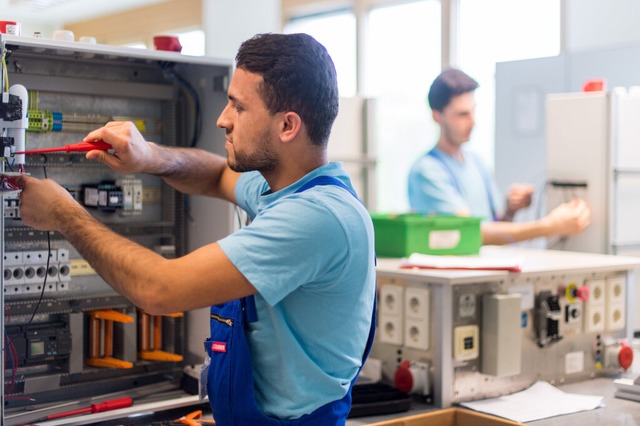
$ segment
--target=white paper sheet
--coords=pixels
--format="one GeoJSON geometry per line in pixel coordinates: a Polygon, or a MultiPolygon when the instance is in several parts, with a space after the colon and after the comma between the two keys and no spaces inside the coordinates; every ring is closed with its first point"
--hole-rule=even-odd
{"type": "Polygon", "coordinates": [[[523,261],[520,257],[493,256],[489,255],[463,256],[430,255],[418,253],[412,253],[409,258],[403,260],[401,266],[407,268],[415,267],[420,268],[447,269],[454,269],[489,270],[503,270],[519,272],[523,261]]]}
{"type": "Polygon", "coordinates": [[[461,403],[461,405],[474,410],[520,422],[527,422],[566,414],[595,409],[604,405],[603,397],[599,396],[566,393],[546,382],[540,381],[523,391],[508,395],[490,399],[461,403]]]}

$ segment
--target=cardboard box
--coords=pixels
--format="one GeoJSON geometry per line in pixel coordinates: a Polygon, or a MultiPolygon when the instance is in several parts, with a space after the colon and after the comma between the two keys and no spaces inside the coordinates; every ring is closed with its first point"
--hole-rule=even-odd
{"type": "Polygon", "coordinates": [[[520,423],[462,408],[448,408],[412,416],[402,417],[395,419],[371,424],[370,426],[489,426],[512,425],[522,425],[520,423]]]}

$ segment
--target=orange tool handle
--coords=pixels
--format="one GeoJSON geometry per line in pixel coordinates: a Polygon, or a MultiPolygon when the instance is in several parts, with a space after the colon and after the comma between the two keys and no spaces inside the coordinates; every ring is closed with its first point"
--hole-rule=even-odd
{"type": "Polygon", "coordinates": [[[112,410],[123,408],[126,408],[132,406],[133,402],[132,398],[128,397],[124,397],[118,399],[110,400],[100,403],[91,405],[91,412],[94,413],[112,410]]]}
{"type": "Polygon", "coordinates": [[[101,140],[98,140],[93,142],[82,142],[74,144],[68,144],[63,147],[50,148],[31,150],[16,152],[15,151],[14,155],[25,154],[25,155],[32,154],[37,154],[57,152],[64,152],[68,153],[73,152],[87,152],[93,150],[107,150],[112,149],[111,145],[101,140]]]}

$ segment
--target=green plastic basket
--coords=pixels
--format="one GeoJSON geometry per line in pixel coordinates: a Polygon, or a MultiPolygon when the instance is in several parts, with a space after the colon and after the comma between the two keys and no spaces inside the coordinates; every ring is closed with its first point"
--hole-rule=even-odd
{"type": "Polygon", "coordinates": [[[452,255],[463,255],[478,254],[482,243],[480,228],[481,218],[473,217],[443,216],[429,216],[408,213],[402,214],[393,214],[371,213],[375,234],[375,241],[376,255],[380,257],[406,257],[413,253],[452,255]]]}

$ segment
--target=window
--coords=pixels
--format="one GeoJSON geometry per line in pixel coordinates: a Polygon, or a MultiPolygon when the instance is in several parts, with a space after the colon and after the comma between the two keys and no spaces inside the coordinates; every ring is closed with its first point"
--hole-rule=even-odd
{"type": "Polygon", "coordinates": [[[356,21],[352,11],[338,11],[329,13],[308,16],[301,18],[295,18],[287,23],[284,29],[284,33],[305,33],[312,36],[326,48],[333,60],[337,74],[340,97],[350,97],[356,95],[356,21]]]}
{"type": "Polygon", "coordinates": [[[374,99],[375,114],[374,135],[377,162],[376,173],[376,210],[394,212],[408,211],[407,182],[409,169],[419,156],[436,143],[437,128],[431,117],[426,98],[429,86],[441,69],[441,7],[439,1],[427,0],[374,8],[369,12],[365,46],[364,91],[366,97],[374,99]]]}
{"type": "Polygon", "coordinates": [[[472,148],[481,155],[487,164],[493,169],[495,130],[495,63],[500,62],[559,55],[560,51],[560,0],[460,0],[458,63],[460,68],[479,82],[480,86],[476,92],[476,126],[470,142],[472,148]]]}

